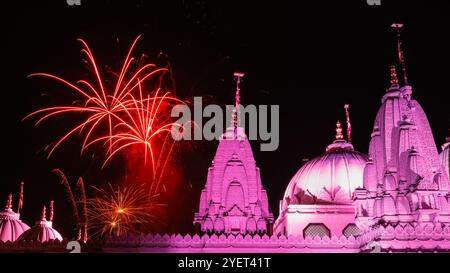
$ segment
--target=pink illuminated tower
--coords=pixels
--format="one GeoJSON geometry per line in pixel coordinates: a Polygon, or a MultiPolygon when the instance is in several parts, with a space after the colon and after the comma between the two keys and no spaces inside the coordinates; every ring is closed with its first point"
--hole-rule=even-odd
{"type": "MultiPolygon", "coordinates": [[[[416,242],[420,248],[426,244],[418,241],[414,234],[422,231],[439,233],[444,229],[448,229],[450,222],[450,187],[448,179],[440,163],[438,153],[431,129],[426,115],[418,102],[412,98],[413,91],[406,78],[406,73],[402,51],[398,42],[400,61],[404,76],[404,86],[399,86],[395,66],[391,67],[391,85],[382,99],[382,103],[375,120],[369,148],[369,160],[364,171],[364,187],[356,190],[354,197],[357,210],[357,223],[360,228],[378,236],[383,249],[392,249],[408,247],[414,248],[416,242]],[[394,240],[392,235],[387,235],[393,228],[409,230],[410,236],[404,236],[403,241],[394,240]]],[[[427,242],[429,248],[440,248],[444,246],[433,240],[427,242]]],[[[393,24],[395,30],[403,25],[393,24]]]]}
{"type": "Polygon", "coordinates": [[[260,171],[255,162],[250,144],[244,132],[244,128],[239,125],[239,102],[240,83],[244,73],[234,73],[237,79],[236,100],[232,124],[221,137],[212,165],[208,170],[207,181],[200,198],[199,211],[195,213],[194,224],[204,233],[244,234],[271,233],[273,216],[269,208],[267,194],[261,182],[260,171]]]}

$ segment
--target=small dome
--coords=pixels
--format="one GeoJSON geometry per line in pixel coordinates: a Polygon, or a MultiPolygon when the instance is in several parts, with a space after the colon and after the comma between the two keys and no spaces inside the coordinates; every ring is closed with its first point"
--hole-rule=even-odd
{"type": "Polygon", "coordinates": [[[17,240],[21,242],[27,241],[25,242],[39,242],[43,243],[52,240],[56,240],[63,241],[63,239],[59,232],[52,228],[52,221],[47,221],[45,213],[45,206],[42,213],[41,220],[37,222],[33,227],[22,233],[22,235],[17,240]]]}
{"type": "Polygon", "coordinates": [[[11,209],[12,205],[12,196],[10,193],[8,200],[6,208],[0,214],[0,241],[3,242],[11,241],[12,242],[16,241],[21,234],[27,230],[31,228],[20,220],[20,214],[16,213],[11,209]]]}
{"type": "Polygon", "coordinates": [[[367,162],[367,156],[354,150],[353,146],[342,139],[338,139],[328,146],[325,153],[309,161],[303,166],[299,170],[291,180],[286,190],[281,209],[284,210],[290,204],[352,204],[352,194],[355,189],[363,186],[363,176],[364,168],[367,162]]]}
{"type": "Polygon", "coordinates": [[[24,232],[23,233],[17,240],[22,242],[24,241],[31,242],[29,241],[38,242],[46,242],[50,240],[56,240],[63,241],[63,239],[59,232],[52,228],[52,221],[42,220],[37,223],[31,228],[24,232]]]}
{"type": "Polygon", "coordinates": [[[450,137],[447,137],[446,140],[447,142],[443,145],[442,146],[442,151],[440,155],[440,160],[445,172],[446,172],[450,179],[450,137]]]}

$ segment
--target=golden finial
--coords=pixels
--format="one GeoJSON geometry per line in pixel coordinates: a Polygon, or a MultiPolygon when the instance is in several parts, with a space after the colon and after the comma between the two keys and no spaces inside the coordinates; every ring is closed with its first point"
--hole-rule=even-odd
{"type": "Polygon", "coordinates": [[[49,221],[53,221],[54,215],[54,202],[52,199],[50,202],[50,212],[49,221]]]}
{"type": "Polygon", "coordinates": [[[340,121],[338,120],[336,124],[336,140],[342,140],[343,138],[342,130],[340,121]]]}
{"type": "Polygon", "coordinates": [[[6,204],[6,209],[11,209],[12,207],[12,196],[11,192],[8,196],[7,205],[6,204]]]}
{"type": "Polygon", "coordinates": [[[42,220],[46,220],[46,206],[44,206],[42,210],[41,219],[42,220]]]}
{"type": "Polygon", "coordinates": [[[397,73],[395,65],[391,65],[390,70],[390,78],[391,76],[390,83],[393,84],[398,84],[398,80],[397,73]]]}

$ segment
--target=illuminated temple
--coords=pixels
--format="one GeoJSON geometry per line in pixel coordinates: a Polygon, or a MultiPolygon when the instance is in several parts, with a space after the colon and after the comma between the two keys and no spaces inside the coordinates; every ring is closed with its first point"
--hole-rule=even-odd
{"type": "Polygon", "coordinates": [[[269,234],[273,220],[273,216],[269,209],[267,194],[261,182],[260,171],[256,165],[251,147],[242,127],[238,123],[239,96],[241,73],[236,73],[237,80],[236,97],[236,105],[234,114],[233,123],[221,137],[217,151],[211,166],[208,170],[207,181],[205,187],[201,193],[199,208],[199,212],[195,214],[194,224],[201,233],[211,234],[215,233],[230,234],[269,234]]]}
{"type": "MultiPolygon", "coordinates": [[[[268,204],[269,181],[263,182],[248,139],[239,123],[240,87],[241,73],[236,73],[237,81],[235,109],[232,122],[220,139],[216,153],[208,170],[204,187],[201,193],[197,212],[193,216],[194,234],[146,234],[131,236],[109,237],[103,250],[107,252],[180,252],[217,253],[238,252],[247,253],[268,252],[291,253],[326,252],[348,253],[369,252],[450,252],[450,136],[439,153],[427,116],[418,101],[414,99],[414,91],[407,78],[404,59],[400,44],[400,24],[393,24],[393,29],[397,31],[399,64],[390,68],[391,81],[381,98],[381,104],[375,117],[367,154],[358,152],[351,142],[351,126],[348,109],[346,104],[346,135],[342,124],[338,120],[334,140],[325,147],[323,153],[303,164],[289,182],[287,180],[285,194],[281,197],[276,220],[268,204]],[[397,74],[397,66],[401,73],[397,74]]],[[[0,213],[0,234],[2,240],[16,240],[23,231],[22,238],[29,235],[35,238],[40,238],[38,234],[51,231],[52,215],[47,222],[44,211],[41,220],[31,229],[20,221],[19,214],[12,212],[10,199],[5,211],[0,213]]],[[[61,239],[58,234],[51,237],[61,239]]]]}
{"type": "MultiPolygon", "coordinates": [[[[198,211],[193,218],[198,232],[193,235],[149,235],[115,238],[108,241],[108,251],[130,251],[130,247],[138,247],[145,252],[279,252],[283,253],[332,252],[450,252],[450,199],[449,162],[450,138],[447,138],[440,155],[426,115],[414,96],[413,89],[408,82],[400,39],[401,24],[392,24],[393,29],[397,32],[399,63],[403,77],[400,85],[395,65],[391,67],[391,82],[381,100],[381,104],[375,119],[367,155],[356,151],[351,143],[351,126],[347,105],[345,106],[347,119],[347,140],[344,136],[341,124],[337,121],[335,140],[327,146],[324,153],[306,162],[297,172],[288,184],[283,197],[280,201],[278,218],[274,221],[268,205],[267,198],[250,146],[242,128],[236,126],[228,128],[221,140],[208,174],[206,184],[201,194],[198,211]]],[[[235,105],[239,104],[239,80],[235,105]]]]}
{"type": "Polygon", "coordinates": [[[54,219],[53,201],[50,202],[49,220],[47,220],[47,214],[46,207],[43,208],[40,220],[31,228],[26,224],[21,221],[19,212],[23,205],[24,188],[24,184],[22,181],[21,185],[20,198],[17,209],[17,213],[13,211],[13,200],[11,192],[8,196],[6,208],[0,214],[0,243],[11,243],[15,242],[21,245],[28,247],[36,243],[58,242],[62,242],[63,239],[59,232],[53,228],[53,217],[54,219]]]}

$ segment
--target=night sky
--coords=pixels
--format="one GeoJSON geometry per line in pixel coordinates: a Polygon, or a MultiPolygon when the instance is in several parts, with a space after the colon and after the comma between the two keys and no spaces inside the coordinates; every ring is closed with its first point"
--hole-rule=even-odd
{"type": "MultiPolygon", "coordinates": [[[[369,6],[365,0],[343,1],[288,1],[111,1],[81,0],[81,6],[68,6],[64,0],[48,3],[44,1],[22,1],[2,7],[2,57],[2,108],[2,162],[0,176],[0,205],[6,202],[7,194],[13,191],[16,207],[20,181],[25,181],[25,199],[22,219],[31,226],[38,218],[42,207],[52,199],[56,201],[56,216],[54,226],[70,237],[74,234],[64,190],[51,170],[58,167],[65,172],[73,184],[80,175],[88,185],[101,185],[118,180],[114,165],[101,171],[99,161],[87,156],[80,157],[78,140],[69,141],[48,161],[43,149],[69,128],[72,120],[51,122],[36,128],[31,121],[21,122],[25,115],[41,107],[67,102],[72,99],[57,83],[47,80],[25,78],[32,72],[51,72],[73,81],[86,77],[87,71],[81,61],[80,45],[75,40],[81,37],[88,42],[101,64],[116,69],[133,39],[140,34],[144,35],[136,50],[154,59],[160,51],[168,55],[172,65],[179,97],[186,99],[204,95],[211,102],[222,105],[234,103],[234,87],[233,72],[239,70],[246,73],[241,92],[241,104],[280,104],[280,147],[274,152],[259,152],[259,141],[251,141],[257,165],[261,168],[262,182],[268,192],[272,212],[278,216],[278,204],[290,179],[302,164],[302,160],[320,155],[334,138],[336,119],[345,120],[344,103],[350,103],[353,132],[353,144],[358,151],[367,153],[373,122],[382,97],[389,84],[389,65],[396,62],[395,39],[389,27],[392,22],[404,22],[403,43],[410,83],[414,88],[413,94],[427,113],[438,147],[444,142],[449,125],[448,86],[450,55],[449,23],[450,5],[448,1],[382,1],[382,6],[369,6]]],[[[214,155],[218,142],[197,141],[194,147],[179,155],[177,176],[183,177],[182,182],[168,189],[165,232],[190,232],[194,213],[197,209],[200,192],[206,181],[207,170],[214,155]]]]}

